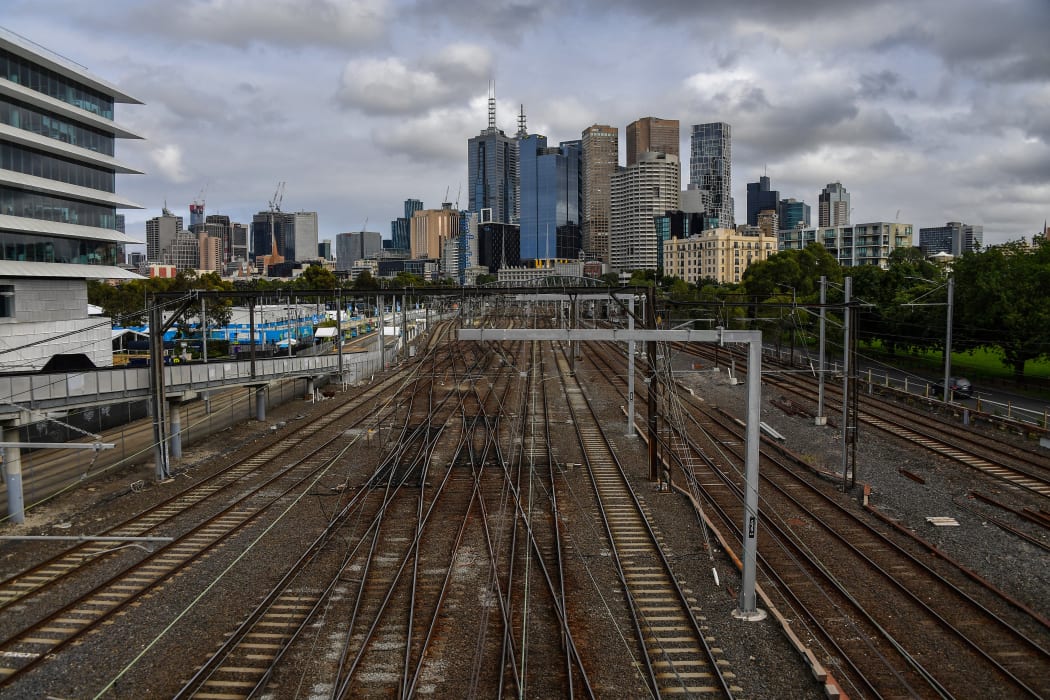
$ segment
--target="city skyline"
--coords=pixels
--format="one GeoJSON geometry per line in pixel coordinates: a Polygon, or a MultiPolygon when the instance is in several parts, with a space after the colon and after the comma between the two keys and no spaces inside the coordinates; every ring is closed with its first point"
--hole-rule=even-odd
{"type": "MultiPolygon", "coordinates": [[[[1043,107],[1050,99],[1050,52],[1039,34],[1050,22],[1050,7],[1037,0],[1012,0],[990,9],[978,2],[874,2],[859,8],[817,0],[804,5],[757,2],[747,15],[720,2],[695,10],[693,3],[605,4],[599,17],[590,2],[449,3],[318,0],[324,23],[285,0],[259,5],[240,0],[200,0],[176,6],[150,0],[113,3],[104,23],[73,1],[6,2],[2,26],[77,63],[146,104],[118,106],[117,119],[146,140],[120,142],[117,158],[147,174],[118,176],[118,191],[145,208],[125,211],[127,232],[145,243],[145,222],[167,208],[189,220],[189,205],[203,194],[207,214],[224,214],[243,224],[265,209],[278,182],[287,182],[284,211],[317,211],[321,240],[368,223],[389,238],[388,222],[402,214],[404,199],[420,198],[429,209],[448,199],[466,209],[470,184],[464,155],[467,140],[486,128],[489,81],[495,79],[500,130],[511,134],[523,103],[531,133],[545,134],[551,143],[578,139],[591,123],[623,128],[646,115],[680,121],[683,154],[693,125],[724,121],[733,129],[732,192],[741,224],[747,184],[767,174],[783,197],[815,204],[824,185],[839,181],[851,192],[854,222],[900,219],[922,228],[959,220],[984,227],[986,245],[1030,236],[1040,229],[1050,207],[1050,127],[1043,107]],[[630,39],[622,27],[661,33],[670,49],[651,59],[597,49],[630,39]],[[584,21],[585,33],[569,29],[584,21]]],[[[619,163],[627,164],[621,138],[619,163]]]]}

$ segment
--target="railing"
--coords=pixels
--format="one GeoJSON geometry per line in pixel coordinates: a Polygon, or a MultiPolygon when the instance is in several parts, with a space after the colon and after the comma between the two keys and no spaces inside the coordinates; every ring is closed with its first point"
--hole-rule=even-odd
{"type": "MultiPolygon", "coordinates": [[[[980,397],[976,392],[972,398],[957,399],[954,392],[949,392],[949,404],[972,409],[975,413],[988,415],[995,418],[1031,425],[1046,431],[1050,429],[1050,406],[1039,409],[1032,409],[1009,402],[1002,402],[980,397]]],[[[857,379],[865,385],[868,392],[877,387],[903,393],[934,402],[942,403],[943,389],[939,383],[919,378],[894,376],[887,372],[873,369],[865,369],[857,372],[857,379]]],[[[791,350],[766,347],[763,355],[800,369],[811,368],[808,361],[812,360],[814,372],[817,362],[816,358],[802,357],[796,352],[792,363],[791,350]]],[[[842,366],[839,362],[827,360],[827,373],[841,379],[842,366]]]]}

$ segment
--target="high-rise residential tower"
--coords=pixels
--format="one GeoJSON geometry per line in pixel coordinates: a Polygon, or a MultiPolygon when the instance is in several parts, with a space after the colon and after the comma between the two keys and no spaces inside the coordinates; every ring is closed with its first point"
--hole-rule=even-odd
{"type": "Polygon", "coordinates": [[[521,261],[578,258],[582,244],[580,226],[581,198],[580,166],[581,162],[581,144],[579,140],[560,143],[558,147],[548,147],[546,136],[531,134],[520,141],[520,257],[521,261]]]}
{"type": "Polygon", "coordinates": [[[779,192],[770,189],[770,179],[764,175],[756,182],[747,184],[747,225],[752,226],[758,225],[758,217],[761,212],[770,210],[774,211],[779,215],[779,192]]]}
{"type": "Polygon", "coordinates": [[[693,125],[691,136],[690,171],[690,182],[707,193],[711,215],[717,217],[719,228],[733,228],[735,224],[734,209],[731,186],[731,128],[728,123],[717,122],[693,125]]]}
{"type": "Polygon", "coordinates": [[[643,154],[649,152],[658,152],[673,155],[678,159],[680,152],[680,138],[679,121],[675,120],[652,117],[642,117],[626,126],[626,160],[628,167],[638,162],[643,154]]]}
{"type": "Polygon", "coordinates": [[[585,129],[582,134],[582,243],[587,254],[607,263],[609,259],[610,179],[618,166],[618,129],[612,126],[595,124],[585,129]]]}
{"type": "Polygon", "coordinates": [[[676,155],[657,152],[643,153],[638,162],[619,171],[611,177],[610,266],[619,271],[662,269],[662,241],[657,234],[655,218],[666,212],[679,209],[681,181],[680,163],[676,155]]]}
{"type": "Polygon", "coordinates": [[[818,214],[818,227],[848,226],[850,222],[850,195],[840,182],[834,182],[825,186],[818,198],[819,209],[818,214]]]}
{"type": "Polygon", "coordinates": [[[515,195],[518,187],[517,178],[518,140],[508,136],[496,126],[496,102],[494,93],[490,92],[489,101],[488,126],[478,135],[468,140],[468,163],[469,211],[479,212],[483,209],[491,209],[491,221],[507,223],[511,222],[514,214],[515,195]]]}

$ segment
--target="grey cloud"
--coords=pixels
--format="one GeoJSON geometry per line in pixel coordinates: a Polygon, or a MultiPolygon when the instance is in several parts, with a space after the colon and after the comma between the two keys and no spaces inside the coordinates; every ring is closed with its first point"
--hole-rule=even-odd
{"type": "MultiPolygon", "coordinates": [[[[377,43],[385,34],[389,13],[386,0],[223,0],[186,0],[177,3],[166,0],[146,0],[131,5],[126,11],[126,25],[142,34],[162,37],[167,40],[182,43],[206,43],[231,46],[242,49],[254,45],[270,45],[291,48],[302,48],[320,45],[345,48],[353,45],[377,43]]],[[[102,18],[109,22],[109,16],[85,10],[82,21],[98,26],[102,18]]]]}
{"type": "Polygon", "coordinates": [[[396,57],[354,59],[347,63],[335,94],[335,103],[343,109],[357,109],[372,115],[417,114],[427,110],[461,101],[465,95],[476,93],[486,83],[491,71],[491,57],[486,48],[466,44],[456,44],[446,47],[438,54],[413,63],[408,63],[396,57]]]}
{"type": "Polygon", "coordinates": [[[865,73],[860,75],[860,96],[869,99],[880,99],[890,96],[898,97],[903,99],[910,100],[916,98],[916,92],[912,89],[903,86],[900,74],[887,69],[876,73],[865,73]]]}
{"type": "Polygon", "coordinates": [[[502,41],[517,41],[523,33],[540,28],[551,16],[574,3],[555,0],[417,0],[414,5],[412,16],[422,24],[433,23],[445,23],[456,28],[469,27],[484,31],[497,33],[502,41]]]}

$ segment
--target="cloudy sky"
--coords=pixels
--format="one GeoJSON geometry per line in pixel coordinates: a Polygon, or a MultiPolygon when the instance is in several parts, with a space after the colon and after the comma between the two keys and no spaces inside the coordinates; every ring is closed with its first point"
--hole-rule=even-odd
{"type": "Polygon", "coordinates": [[[354,0],[0,0],[0,26],[53,50],[140,99],[145,105],[118,105],[117,120],[146,138],[118,143],[118,158],[147,174],[118,176],[118,191],[144,208],[126,212],[128,233],[139,233],[164,204],[188,220],[188,204],[203,195],[209,213],[225,213],[245,223],[273,197],[278,182],[285,182],[282,210],[318,211],[321,239],[366,226],[390,236],[389,224],[409,196],[436,208],[446,197],[467,207],[466,141],[486,126],[488,81],[495,80],[500,128],[513,134],[519,105],[524,104],[529,129],[554,141],[574,139],[593,122],[620,127],[622,156],[625,125],[643,115],[680,120],[684,175],[688,178],[688,126],[709,121],[729,121],[733,130],[732,175],[738,222],[746,215],[746,184],[766,172],[783,197],[801,198],[814,206],[824,184],[840,180],[851,193],[854,223],[885,220],[932,227],[953,219],[984,226],[986,245],[1032,236],[1050,213],[1050,0],[354,0]]]}

